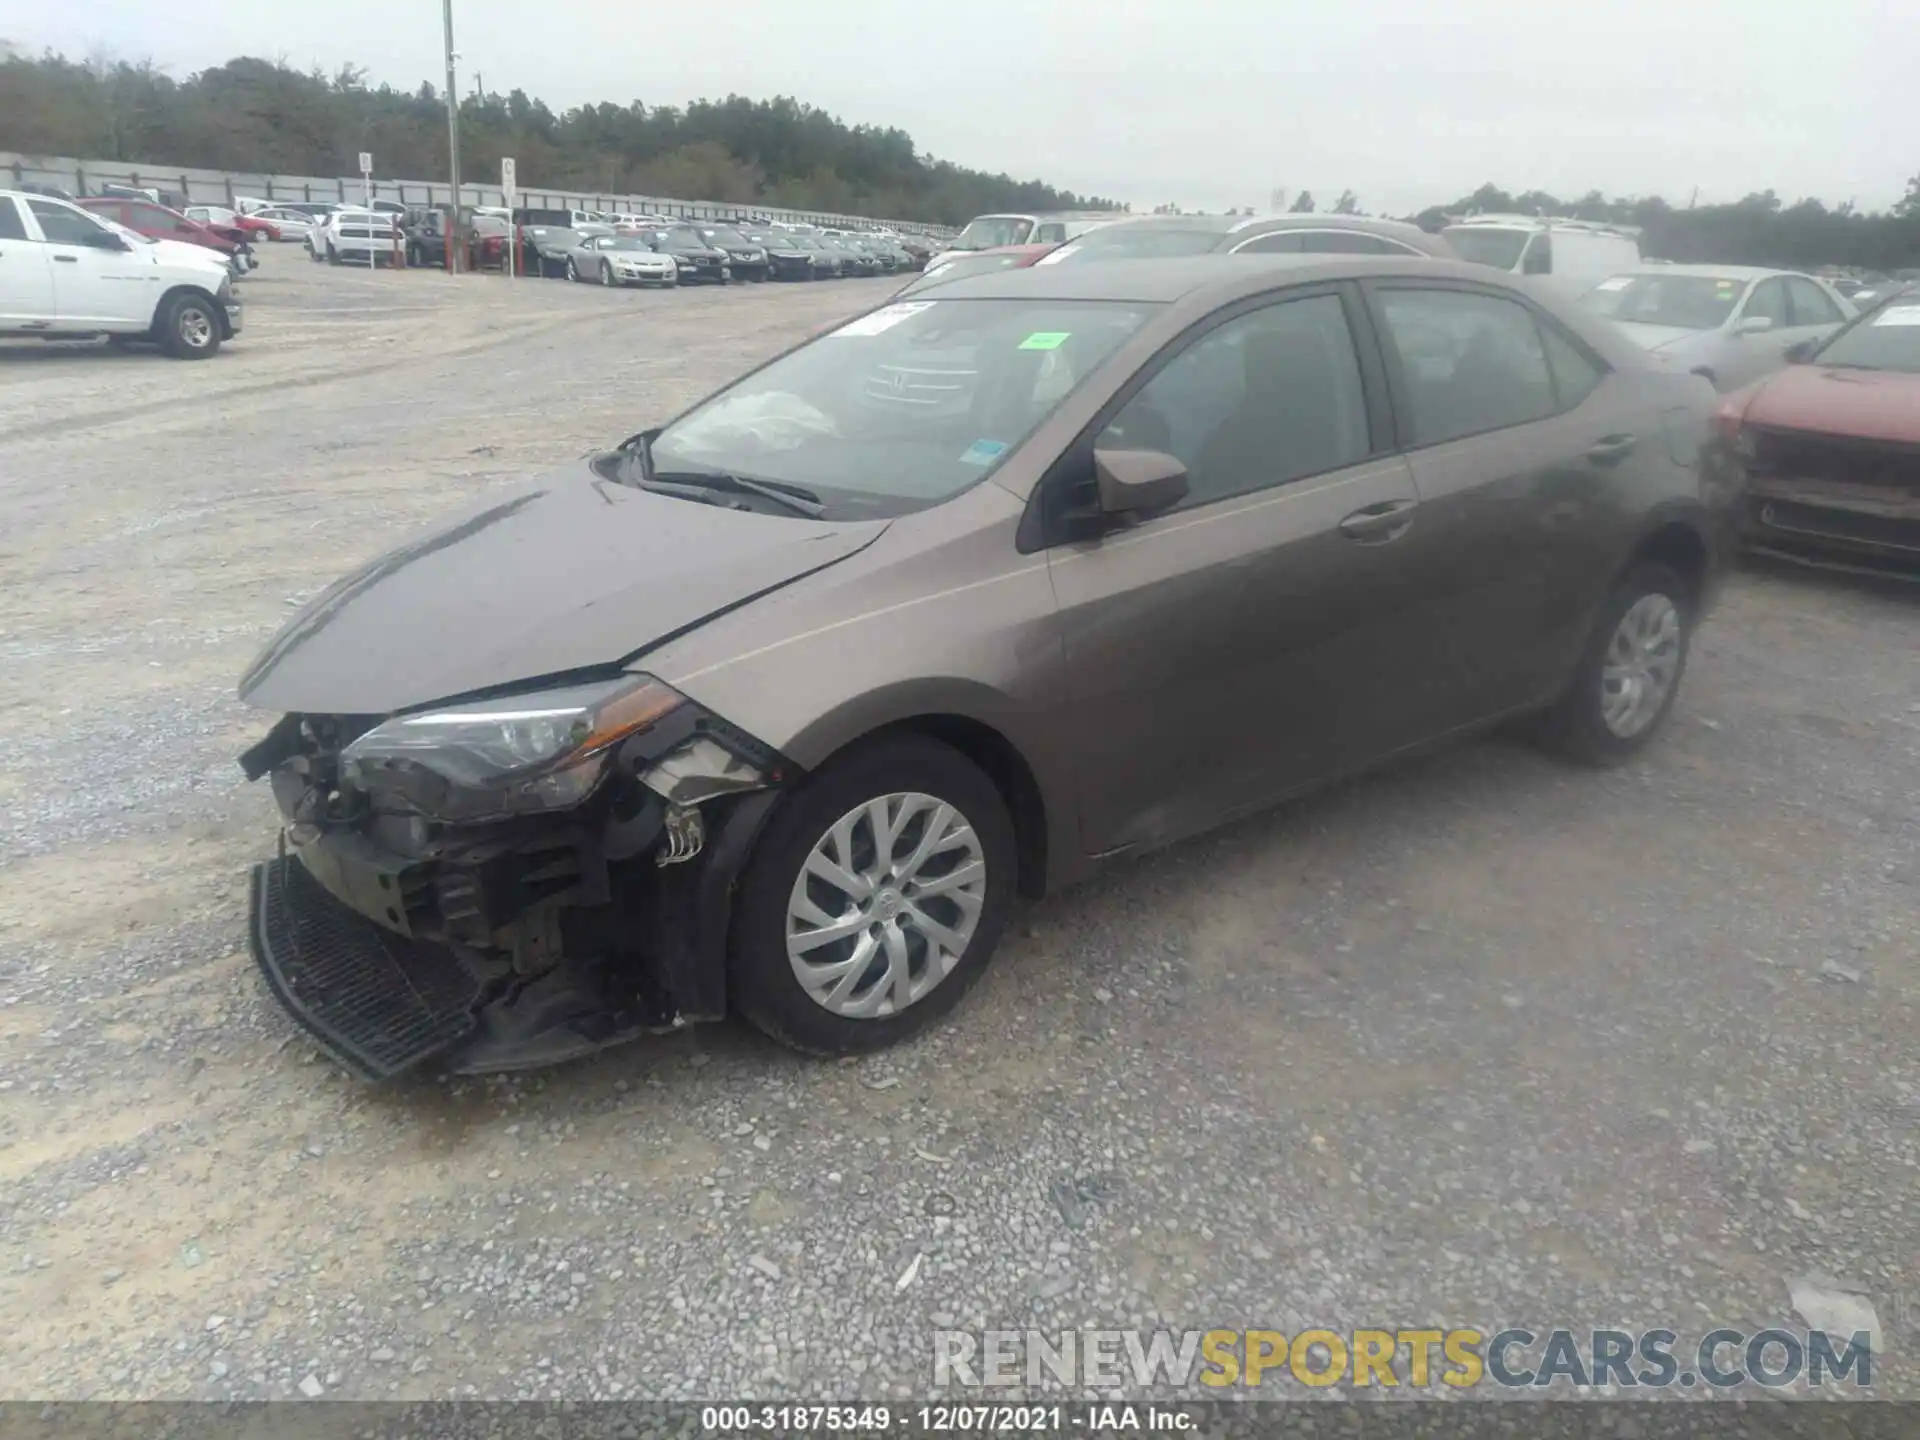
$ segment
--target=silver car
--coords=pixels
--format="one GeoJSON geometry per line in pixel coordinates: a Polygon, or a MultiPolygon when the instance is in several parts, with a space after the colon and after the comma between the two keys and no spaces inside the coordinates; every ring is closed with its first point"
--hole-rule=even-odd
{"type": "Polygon", "coordinates": [[[1737,266],[1655,264],[1612,276],[1581,297],[1581,303],[1618,324],[1630,338],[1672,366],[1705,376],[1722,392],[1738,389],[1788,364],[1790,350],[1804,342],[1823,340],[1856,314],[1854,306],[1828,283],[1803,273],[1737,266]]]}
{"type": "Polygon", "coordinates": [[[578,235],[566,252],[565,271],[568,281],[598,283],[611,287],[638,284],[673,286],[677,284],[677,265],[673,257],[656,252],[644,239],[636,235],[590,233],[578,235]]]}

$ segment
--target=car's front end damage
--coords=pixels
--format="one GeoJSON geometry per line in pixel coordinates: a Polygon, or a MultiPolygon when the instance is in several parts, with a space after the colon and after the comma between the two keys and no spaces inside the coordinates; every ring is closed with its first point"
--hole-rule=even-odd
{"type": "Polygon", "coordinates": [[[389,716],[287,714],[240,761],[249,778],[268,777],[284,822],[278,856],[253,868],[250,945],[271,989],[322,1048],[365,1077],[385,1080],[434,1059],[456,1072],[481,1073],[557,1063],[636,1036],[724,1015],[725,942],[733,877],[791,765],[779,755],[650,676],[625,674],[389,716]]]}

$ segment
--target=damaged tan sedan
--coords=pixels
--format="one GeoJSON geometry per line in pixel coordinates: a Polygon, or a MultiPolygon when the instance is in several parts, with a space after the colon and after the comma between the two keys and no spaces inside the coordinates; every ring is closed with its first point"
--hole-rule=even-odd
{"type": "Polygon", "coordinates": [[[817,1054],[860,1052],[906,1037],[950,1009],[990,961],[1012,903],[1413,748],[1524,716],[1573,755],[1614,761],[1648,743],[1670,710],[1719,565],[1723,517],[1705,464],[1715,397],[1703,380],[1662,370],[1598,322],[1480,269],[1430,259],[1216,257],[1007,271],[885,306],[777,358],[664,426],[482,506],[337,583],[292,620],[241,680],[243,700],[280,716],[241,764],[270,782],[284,819],[279,855],[254,869],[251,944],[269,987],[325,1049],[370,1079],[433,1063],[471,1074],[564,1061],[639,1035],[740,1013],[772,1035],[817,1054]]]}

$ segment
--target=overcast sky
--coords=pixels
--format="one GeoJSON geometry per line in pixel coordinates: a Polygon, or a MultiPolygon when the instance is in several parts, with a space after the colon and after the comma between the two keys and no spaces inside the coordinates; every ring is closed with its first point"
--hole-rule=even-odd
{"type": "MultiPolygon", "coordinates": [[[[1498,0],[1339,0],[1308,6],[1261,0],[863,0],[454,0],[462,90],[481,72],[490,91],[519,87],[559,108],[596,100],[676,105],[700,97],[794,95],[853,122],[904,127],[930,155],[1149,206],[1166,200],[1201,208],[1267,204],[1271,191],[1310,189],[1324,203],[1351,186],[1367,210],[1400,213],[1456,198],[1485,181],[1570,196],[1586,190],[1725,201],[1759,189],[1881,209],[1899,199],[1920,162],[1920,97],[1912,0],[1837,0],[1824,5],[1747,0],[1617,0],[1579,5],[1498,0]]],[[[0,1],[0,38],[80,54],[99,46],[185,74],[239,54],[369,68],[371,79],[409,87],[444,78],[440,0],[228,0],[180,7],[144,0],[0,1]]]]}

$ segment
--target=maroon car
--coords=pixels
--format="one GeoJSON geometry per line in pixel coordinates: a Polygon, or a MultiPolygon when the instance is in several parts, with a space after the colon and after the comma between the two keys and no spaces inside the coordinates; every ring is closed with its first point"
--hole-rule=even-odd
{"type": "Polygon", "coordinates": [[[1745,473],[1739,520],[1746,548],[1810,564],[1920,576],[1920,287],[1895,296],[1801,354],[1789,353],[1792,365],[1724,399],[1719,415],[1720,433],[1745,473]]]}
{"type": "Polygon", "coordinates": [[[238,256],[251,269],[251,246],[245,232],[238,228],[209,224],[197,221],[180,212],[147,200],[118,196],[103,196],[82,199],[76,202],[82,207],[150,238],[165,239],[197,244],[217,251],[231,260],[238,256]]]}

